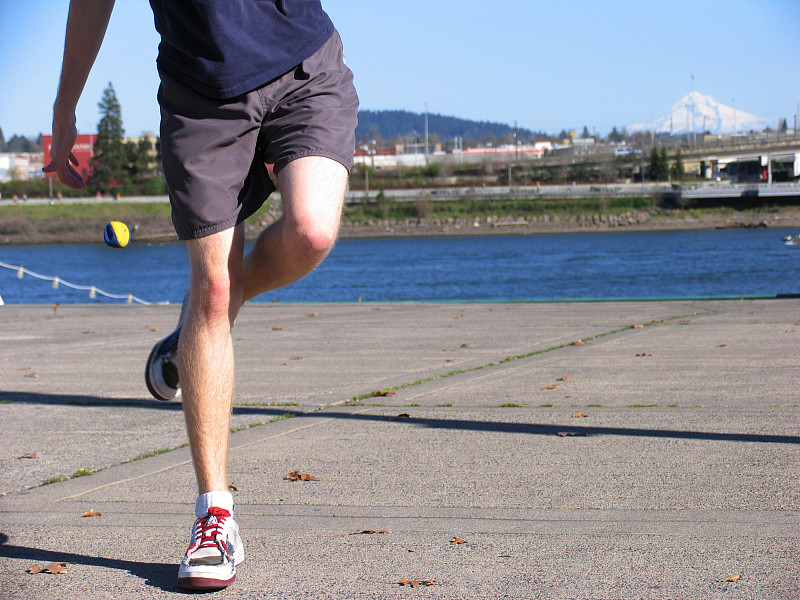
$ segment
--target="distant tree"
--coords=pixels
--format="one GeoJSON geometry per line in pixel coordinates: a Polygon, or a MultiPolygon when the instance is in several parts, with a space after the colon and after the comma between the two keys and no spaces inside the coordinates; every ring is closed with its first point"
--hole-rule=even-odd
{"type": "Polygon", "coordinates": [[[5,138],[3,134],[2,128],[0,128],[0,152],[5,152],[6,143],[5,138]]]}
{"type": "Polygon", "coordinates": [[[128,156],[123,140],[124,132],[121,113],[121,107],[112,84],[110,82],[98,104],[101,114],[101,118],[97,127],[97,136],[94,147],[95,155],[93,159],[92,187],[97,191],[107,190],[111,187],[120,187],[126,182],[126,168],[128,156]]]}
{"type": "Polygon", "coordinates": [[[585,138],[584,139],[592,137],[589,131],[587,126],[584,126],[583,130],[581,134],[581,138],[585,138]]]}
{"type": "Polygon", "coordinates": [[[669,158],[666,150],[663,146],[660,152],[657,146],[653,146],[650,156],[649,169],[650,179],[657,181],[663,181],[668,179],[669,173],[669,158]]]}
{"type": "Polygon", "coordinates": [[[786,134],[788,130],[787,122],[785,118],[779,119],[778,132],[782,134],[786,134]]]}
{"type": "Polygon", "coordinates": [[[665,146],[662,146],[661,148],[659,164],[660,173],[659,174],[661,179],[664,180],[669,178],[671,172],[670,169],[670,161],[668,152],[665,146]]]}
{"type": "Polygon", "coordinates": [[[14,134],[6,144],[6,151],[16,153],[28,153],[36,151],[34,143],[26,137],[14,134]]]}
{"type": "Polygon", "coordinates": [[[608,136],[608,141],[612,143],[619,143],[625,140],[622,135],[618,130],[615,125],[612,130],[608,136]]]}
{"type": "Polygon", "coordinates": [[[558,141],[560,141],[570,138],[569,134],[566,130],[562,129],[560,133],[558,135],[558,141]]]}
{"type": "Polygon", "coordinates": [[[681,151],[682,150],[678,149],[675,156],[675,163],[672,168],[673,178],[679,181],[683,179],[684,173],[684,165],[681,151]]]}
{"type": "Polygon", "coordinates": [[[125,150],[128,176],[132,184],[138,184],[151,175],[150,162],[151,158],[150,153],[152,146],[151,142],[148,136],[144,135],[136,142],[129,142],[125,143],[125,150]]]}

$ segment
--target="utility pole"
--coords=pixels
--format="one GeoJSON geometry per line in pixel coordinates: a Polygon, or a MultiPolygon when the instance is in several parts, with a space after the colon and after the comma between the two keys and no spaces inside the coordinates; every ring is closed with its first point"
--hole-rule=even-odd
{"type": "Polygon", "coordinates": [[[697,101],[694,96],[694,75],[692,75],[692,147],[694,147],[697,142],[697,124],[695,120],[695,114],[697,111],[697,101]]]}
{"type": "Polygon", "coordinates": [[[425,102],[425,158],[426,166],[428,163],[429,148],[428,127],[428,111],[427,102],[425,102]]]}

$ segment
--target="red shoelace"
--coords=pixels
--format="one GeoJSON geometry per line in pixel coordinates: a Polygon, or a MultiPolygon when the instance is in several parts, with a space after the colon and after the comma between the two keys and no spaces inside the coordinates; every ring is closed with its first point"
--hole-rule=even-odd
{"type": "Polygon", "coordinates": [[[186,552],[187,556],[191,553],[202,548],[206,548],[215,547],[219,549],[222,555],[230,559],[231,557],[222,535],[222,528],[227,518],[231,516],[230,512],[222,508],[216,507],[210,507],[207,516],[198,520],[196,524],[195,539],[186,552]]]}

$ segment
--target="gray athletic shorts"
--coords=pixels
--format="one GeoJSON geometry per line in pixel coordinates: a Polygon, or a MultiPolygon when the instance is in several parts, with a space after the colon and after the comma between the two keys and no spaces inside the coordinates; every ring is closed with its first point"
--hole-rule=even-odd
{"type": "Polygon", "coordinates": [[[233,227],[254,213],[275,189],[264,163],[272,164],[276,173],[295,159],[308,156],[328,157],[351,169],[354,156],[358,103],[352,74],[343,61],[341,40],[336,32],[318,51],[291,71],[255,90],[232,99],[220,100],[203,96],[162,72],[158,97],[161,109],[161,147],[164,170],[169,189],[173,223],[179,238],[183,240],[202,237],[233,227]]]}

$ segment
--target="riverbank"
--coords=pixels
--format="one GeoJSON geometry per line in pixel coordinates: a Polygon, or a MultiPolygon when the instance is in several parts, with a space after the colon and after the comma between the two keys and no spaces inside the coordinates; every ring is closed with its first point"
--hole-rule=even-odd
{"type": "MultiPolygon", "coordinates": [[[[481,216],[440,219],[434,218],[422,219],[343,221],[340,238],[413,237],[483,235],[507,235],[615,231],[656,231],[762,227],[771,228],[800,228],[800,208],[788,207],[779,209],[740,211],[725,209],[657,211],[630,211],[617,215],[602,214],[517,216],[481,216]]],[[[63,243],[91,243],[101,239],[104,226],[111,219],[124,220],[132,230],[133,239],[140,241],[177,241],[168,213],[156,213],[137,209],[137,205],[104,205],[113,207],[119,217],[104,210],[95,210],[94,214],[44,218],[28,218],[20,214],[10,216],[0,215],[0,245],[58,244],[63,243]]],[[[279,216],[279,211],[270,210],[256,215],[246,223],[247,238],[251,240],[279,216]]]]}

